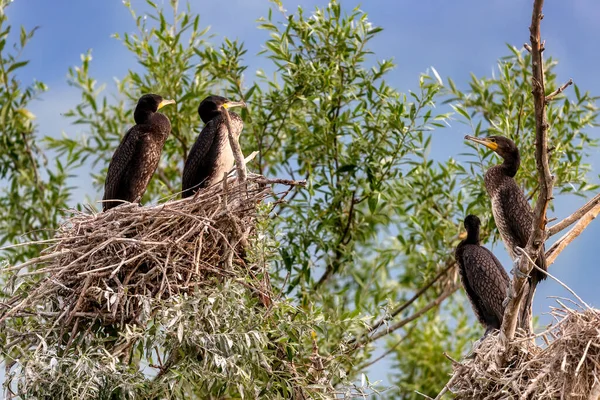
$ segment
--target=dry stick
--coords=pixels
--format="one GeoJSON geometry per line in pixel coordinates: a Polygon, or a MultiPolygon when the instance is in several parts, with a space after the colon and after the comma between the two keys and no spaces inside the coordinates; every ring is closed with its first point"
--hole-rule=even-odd
{"type": "Polygon", "coordinates": [[[356,369],[360,371],[361,371],[376,363],[391,353],[405,340],[410,336],[412,332],[415,328],[415,326],[413,326],[407,333],[392,346],[382,354],[378,357],[373,360],[370,360],[366,363],[361,365],[356,369]]]}
{"type": "Polygon", "coordinates": [[[410,306],[415,301],[427,290],[453,267],[456,265],[453,261],[441,271],[437,275],[418,291],[411,298],[395,309],[389,314],[382,318],[378,321],[368,328],[368,332],[374,331],[386,322],[393,318],[400,313],[410,306]]]}
{"type": "MultiPolygon", "coordinates": [[[[545,271],[538,267],[528,254],[524,253],[525,257],[529,261],[533,268],[538,270],[542,272],[549,277],[554,280],[562,286],[568,291],[582,304],[588,309],[591,310],[591,307],[582,299],[570,288],[560,280],[551,274],[546,271],[545,271]]],[[[522,253],[524,249],[522,249],[517,246],[516,249],[522,253]]]]}
{"type": "Polygon", "coordinates": [[[375,341],[382,337],[392,333],[397,330],[401,328],[407,324],[420,317],[427,312],[432,309],[438,306],[447,298],[454,293],[458,289],[458,285],[454,285],[454,287],[449,288],[446,290],[439,296],[424,307],[410,316],[390,326],[387,330],[379,332],[359,343],[364,344],[375,341]]]}
{"type": "Polygon", "coordinates": [[[547,266],[553,263],[558,255],[577,237],[581,234],[586,227],[595,219],[600,212],[600,201],[584,215],[579,220],[570,230],[552,245],[550,249],[546,252],[547,266]]]}
{"type": "Polygon", "coordinates": [[[588,396],[587,400],[598,400],[598,399],[600,396],[600,381],[596,378],[595,377],[595,382],[588,396]]]}
{"type": "MultiPolygon", "coordinates": [[[[525,249],[526,253],[535,257],[545,240],[546,212],[552,196],[553,177],[550,172],[548,162],[547,137],[548,124],[545,111],[546,101],[544,89],[544,74],[542,53],[544,49],[540,37],[540,23],[543,17],[542,11],[543,5],[543,0],[534,0],[530,36],[531,45],[530,50],[532,57],[532,92],[534,101],[536,128],[536,143],[535,158],[539,181],[540,193],[534,211],[532,231],[525,249]]],[[[507,351],[509,342],[514,338],[518,317],[527,277],[532,269],[526,257],[520,257],[517,268],[522,274],[515,274],[512,283],[512,295],[505,310],[500,336],[500,342],[504,351],[501,351],[499,362],[504,366],[506,362],[507,351]]]]}
{"type": "Polygon", "coordinates": [[[230,145],[233,153],[236,165],[237,172],[240,183],[244,183],[247,178],[247,174],[246,167],[244,161],[244,157],[237,139],[233,135],[230,116],[228,110],[225,108],[223,108],[223,113],[225,116],[225,121],[228,132],[228,136],[230,145]]]}
{"type": "Polygon", "coordinates": [[[572,214],[556,224],[547,229],[547,237],[550,237],[561,231],[566,228],[580,219],[591,210],[597,206],[600,202],[600,192],[590,200],[584,205],[572,214]]]}
{"type": "Polygon", "coordinates": [[[573,80],[571,79],[570,78],[568,82],[564,84],[556,90],[545,97],[545,101],[548,102],[552,100],[558,95],[564,91],[567,87],[573,84],[573,80]]]}

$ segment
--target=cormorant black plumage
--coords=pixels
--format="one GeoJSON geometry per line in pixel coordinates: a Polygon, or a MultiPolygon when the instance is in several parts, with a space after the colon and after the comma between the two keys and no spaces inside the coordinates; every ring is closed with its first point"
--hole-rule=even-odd
{"type": "MultiPolygon", "coordinates": [[[[201,102],[198,112],[205,125],[189,153],[184,166],[182,181],[182,197],[185,198],[193,195],[198,189],[210,186],[222,180],[224,173],[232,169],[234,162],[234,158],[228,137],[228,131],[222,109],[236,107],[245,107],[245,102],[233,102],[223,97],[217,96],[209,96],[201,102]]],[[[243,121],[238,114],[229,111],[232,132],[237,140],[243,128],[243,121]]]]}
{"type": "Polygon", "coordinates": [[[499,261],[490,250],[480,245],[479,231],[480,221],[476,215],[469,215],[465,218],[464,223],[468,236],[458,244],[455,251],[455,258],[458,264],[462,283],[478,319],[486,329],[485,335],[493,329],[499,329],[502,323],[504,311],[503,301],[506,297],[510,281],[508,275],[499,261]]]}
{"type": "MultiPolygon", "coordinates": [[[[518,257],[515,247],[525,248],[532,231],[533,211],[522,190],[516,182],[514,178],[520,166],[520,152],[513,141],[503,136],[492,136],[485,138],[478,138],[470,136],[465,136],[466,139],[485,146],[497,153],[503,159],[503,163],[489,168],[485,174],[484,180],[487,192],[491,199],[494,219],[507,249],[512,259],[518,257]]],[[[529,290],[527,299],[523,306],[522,321],[526,321],[525,316],[529,312],[535,288],[538,282],[545,279],[546,275],[540,271],[534,269],[529,276],[529,290]]],[[[547,269],[545,255],[545,246],[542,245],[535,264],[546,272],[547,269]]]]}
{"type": "Polygon", "coordinates": [[[110,200],[121,200],[131,202],[138,200],[144,193],[150,180],[158,165],[165,142],[171,130],[169,118],[157,111],[165,105],[176,103],[172,100],[164,100],[161,96],[153,94],[146,94],[139,99],[134,112],[134,117],[136,125],[129,129],[114,153],[108,168],[103,199],[103,207],[104,211],[122,204],[122,201],[106,201],[110,200]]]}

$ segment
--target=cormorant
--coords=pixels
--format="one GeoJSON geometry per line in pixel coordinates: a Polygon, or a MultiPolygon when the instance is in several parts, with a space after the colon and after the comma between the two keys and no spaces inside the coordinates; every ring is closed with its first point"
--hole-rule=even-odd
{"type": "Polygon", "coordinates": [[[151,178],[157,167],[166,140],[171,130],[171,125],[168,117],[156,111],[166,105],[175,103],[175,100],[166,100],[155,94],[146,94],[139,99],[134,112],[134,118],[136,125],[129,129],[114,153],[109,165],[105,185],[105,190],[103,198],[103,212],[122,203],[121,201],[106,201],[110,200],[122,200],[130,202],[138,200],[144,193],[151,178]]]}
{"type": "MultiPolygon", "coordinates": [[[[533,211],[523,192],[514,179],[520,165],[520,152],[513,141],[503,136],[492,136],[485,138],[478,138],[467,135],[465,139],[484,145],[495,152],[503,159],[503,163],[489,168],[485,174],[484,178],[486,190],[491,199],[494,219],[507,249],[512,259],[517,257],[516,247],[525,248],[532,231],[533,211]]],[[[528,320],[524,318],[529,312],[535,289],[538,282],[546,278],[546,274],[534,269],[530,272],[529,285],[529,290],[526,301],[523,305],[522,318],[523,324],[528,320]]],[[[545,255],[545,246],[542,244],[535,264],[543,270],[547,270],[545,255]]]]}
{"type": "Polygon", "coordinates": [[[462,283],[478,320],[486,327],[485,336],[493,329],[500,329],[504,312],[503,302],[506,297],[510,281],[508,275],[499,261],[490,250],[480,245],[480,239],[479,235],[480,221],[476,215],[468,215],[463,222],[467,232],[466,239],[462,240],[456,248],[455,253],[455,258],[458,264],[462,283]]]}
{"type": "MultiPolygon", "coordinates": [[[[228,131],[223,110],[235,107],[246,107],[244,101],[234,102],[220,96],[209,96],[200,103],[198,112],[205,125],[189,153],[184,166],[182,181],[182,199],[191,196],[200,188],[208,187],[222,180],[224,173],[232,169],[234,162],[234,158],[228,137],[228,131]]],[[[232,134],[238,138],[243,128],[243,121],[238,114],[230,112],[232,134]]]]}

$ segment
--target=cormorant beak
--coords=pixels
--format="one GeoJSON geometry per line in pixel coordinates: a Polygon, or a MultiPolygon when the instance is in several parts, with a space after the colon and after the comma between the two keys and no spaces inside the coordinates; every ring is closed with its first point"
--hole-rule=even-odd
{"type": "Polygon", "coordinates": [[[159,104],[157,110],[159,110],[163,107],[170,104],[174,104],[176,103],[175,100],[171,100],[163,99],[159,104]]]}
{"type": "Polygon", "coordinates": [[[472,141],[476,143],[481,144],[487,147],[493,151],[496,151],[498,148],[498,144],[489,140],[490,139],[484,138],[479,138],[468,135],[467,134],[464,138],[464,139],[472,141]]]}
{"type": "Polygon", "coordinates": [[[462,232],[458,235],[458,239],[461,240],[465,240],[467,237],[467,231],[464,231],[462,232]]]}
{"type": "Polygon", "coordinates": [[[222,105],[223,108],[228,109],[236,107],[241,107],[246,108],[246,103],[243,101],[228,101],[222,105]]]}

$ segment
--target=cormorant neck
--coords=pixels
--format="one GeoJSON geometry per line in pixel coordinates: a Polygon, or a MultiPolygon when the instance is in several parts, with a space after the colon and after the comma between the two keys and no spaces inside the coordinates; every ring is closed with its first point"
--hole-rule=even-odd
{"type": "Polygon", "coordinates": [[[502,169],[507,176],[514,177],[516,174],[520,166],[520,155],[518,151],[516,151],[505,157],[503,162],[501,165],[502,169]]]}
{"type": "Polygon", "coordinates": [[[139,109],[136,108],[134,112],[134,119],[137,125],[138,124],[143,124],[148,122],[151,118],[155,112],[149,110],[139,109]]]}
{"type": "Polygon", "coordinates": [[[480,241],[479,228],[472,227],[468,227],[470,228],[467,228],[467,237],[464,241],[465,244],[472,244],[479,245],[480,241]]]}
{"type": "Polygon", "coordinates": [[[221,111],[217,110],[211,110],[210,112],[206,112],[201,115],[201,118],[205,124],[218,117],[221,116],[221,111]]]}

